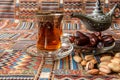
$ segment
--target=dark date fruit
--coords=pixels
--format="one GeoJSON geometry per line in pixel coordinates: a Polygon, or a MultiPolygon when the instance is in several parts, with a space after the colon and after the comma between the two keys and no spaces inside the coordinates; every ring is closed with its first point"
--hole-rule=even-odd
{"type": "Polygon", "coordinates": [[[110,37],[112,38],[112,36],[110,35],[104,35],[103,34],[102,39],[106,39],[110,37]]]}
{"type": "Polygon", "coordinates": [[[98,37],[101,36],[101,32],[95,32],[92,34],[94,34],[98,37]]]}
{"type": "Polygon", "coordinates": [[[88,44],[89,44],[90,41],[89,38],[81,37],[76,37],[75,40],[75,44],[79,46],[84,46],[88,44]]]}
{"type": "Polygon", "coordinates": [[[93,47],[97,46],[97,45],[99,41],[98,37],[94,34],[92,33],[88,33],[87,35],[90,39],[90,45],[93,47]]]}
{"type": "Polygon", "coordinates": [[[76,31],[75,36],[78,37],[88,37],[86,35],[79,31],[76,31]]]}
{"type": "Polygon", "coordinates": [[[115,41],[112,37],[111,35],[105,35],[103,36],[102,37],[102,41],[104,45],[104,47],[112,46],[115,41]]]}
{"type": "Polygon", "coordinates": [[[115,41],[111,35],[102,35],[101,37],[101,32],[88,33],[84,34],[81,32],[80,31],[76,31],[75,36],[70,36],[69,38],[70,42],[76,44],[77,46],[81,46],[89,48],[95,47],[100,48],[111,46],[112,46],[115,41]]]}
{"type": "Polygon", "coordinates": [[[75,44],[81,46],[82,46],[86,45],[90,43],[90,41],[89,37],[82,33],[83,32],[77,31],[76,30],[75,39],[75,44]]]}
{"type": "Polygon", "coordinates": [[[71,43],[74,43],[75,40],[75,36],[69,36],[69,39],[71,43]]]}
{"type": "Polygon", "coordinates": [[[101,32],[94,32],[93,34],[97,36],[100,42],[101,40],[101,32]]]}

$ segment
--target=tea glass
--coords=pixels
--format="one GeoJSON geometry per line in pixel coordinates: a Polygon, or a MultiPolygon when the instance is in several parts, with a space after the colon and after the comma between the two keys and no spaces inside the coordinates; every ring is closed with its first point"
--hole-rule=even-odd
{"type": "Polygon", "coordinates": [[[27,49],[27,53],[34,56],[43,56],[45,59],[50,58],[51,58],[51,60],[61,59],[61,58],[65,57],[70,54],[73,49],[73,47],[71,43],[70,43],[68,38],[65,36],[63,36],[62,28],[61,24],[63,16],[63,12],[57,11],[58,12],[54,11],[50,11],[52,12],[38,12],[36,15],[36,20],[38,29],[37,40],[36,45],[29,46],[27,49]],[[31,49],[34,49],[32,53],[31,49]]]}

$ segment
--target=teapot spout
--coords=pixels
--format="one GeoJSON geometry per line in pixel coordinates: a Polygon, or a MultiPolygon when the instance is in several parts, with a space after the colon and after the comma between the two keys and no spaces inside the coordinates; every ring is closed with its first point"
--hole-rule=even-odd
{"type": "Polygon", "coordinates": [[[115,4],[114,7],[106,14],[112,16],[114,12],[118,5],[119,4],[115,4]]]}

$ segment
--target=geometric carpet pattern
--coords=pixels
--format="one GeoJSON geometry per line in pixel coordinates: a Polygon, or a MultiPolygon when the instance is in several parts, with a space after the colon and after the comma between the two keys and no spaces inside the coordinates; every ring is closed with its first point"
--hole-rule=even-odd
{"type": "Polygon", "coordinates": [[[33,57],[20,50],[14,50],[16,51],[7,52],[3,51],[2,53],[4,54],[1,56],[0,57],[0,80],[119,80],[119,78],[115,75],[100,76],[96,75],[93,76],[88,74],[84,71],[82,65],[81,67],[80,63],[76,63],[73,58],[73,56],[76,54],[73,52],[68,56],[62,59],[57,60],[52,62],[47,62],[43,59],[40,57],[33,57]],[[37,75],[37,79],[36,77],[37,75]]]}
{"type": "Polygon", "coordinates": [[[38,69],[40,66],[42,59],[39,57],[32,57],[28,55],[24,52],[18,51],[14,51],[16,52],[4,52],[4,53],[0,58],[0,80],[12,80],[10,79],[15,80],[17,80],[17,78],[21,78],[23,80],[33,80],[33,79],[37,73],[38,69]]]}

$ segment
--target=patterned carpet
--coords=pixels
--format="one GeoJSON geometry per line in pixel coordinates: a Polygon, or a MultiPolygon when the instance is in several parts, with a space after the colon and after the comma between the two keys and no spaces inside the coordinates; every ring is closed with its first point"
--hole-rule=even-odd
{"type": "Polygon", "coordinates": [[[19,78],[23,80],[33,80],[35,76],[37,73],[39,67],[40,67],[42,60],[40,57],[32,57],[28,55],[24,52],[18,51],[14,51],[16,52],[10,51],[12,52],[4,52],[4,53],[0,58],[0,80],[11,80],[9,79],[15,80],[19,80],[19,78]]]}
{"type": "MultiPolygon", "coordinates": [[[[0,52],[2,55],[0,57],[0,80],[119,80],[119,77],[115,75],[106,75],[108,76],[94,75],[95,76],[87,74],[83,69],[83,68],[80,63],[76,63],[73,59],[74,54],[75,55],[74,51],[68,56],[62,59],[54,61],[51,61],[51,59],[49,56],[49,62],[45,61],[46,60],[40,57],[34,57],[29,55],[25,52],[21,50],[17,50],[13,48],[10,50],[1,50],[1,52],[0,52]]],[[[24,42],[25,44],[30,42],[31,41],[19,41],[18,44],[24,42]]],[[[34,42],[32,40],[31,43],[36,43],[34,42]]],[[[95,56],[96,58],[98,57],[96,56],[95,56]]]]}
{"type": "Polygon", "coordinates": [[[14,13],[15,15],[14,11],[15,7],[14,4],[14,0],[2,0],[4,1],[0,1],[0,18],[7,18],[11,19],[9,18],[13,19],[14,17],[14,13]]]}

